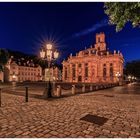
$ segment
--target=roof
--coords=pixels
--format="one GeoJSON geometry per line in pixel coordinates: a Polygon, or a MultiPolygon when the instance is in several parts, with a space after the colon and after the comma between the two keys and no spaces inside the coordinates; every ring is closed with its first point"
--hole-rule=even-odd
{"type": "Polygon", "coordinates": [[[10,58],[11,60],[11,64],[14,63],[15,63],[19,66],[33,67],[39,67],[40,65],[33,62],[33,60],[27,60],[24,58],[17,59],[15,58],[10,58]]]}

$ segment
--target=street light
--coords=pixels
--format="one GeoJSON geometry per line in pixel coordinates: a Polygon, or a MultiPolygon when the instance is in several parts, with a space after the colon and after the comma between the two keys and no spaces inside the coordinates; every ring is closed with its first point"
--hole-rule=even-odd
{"type": "Polygon", "coordinates": [[[118,77],[118,82],[120,82],[120,76],[121,76],[120,72],[117,72],[116,75],[117,79],[118,77]]]}
{"type": "Polygon", "coordinates": [[[52,92],[50,91],[52,91],[50,79],[50,72],[51,62],[57,59],[59,55],[59,52],[55,49],[54,49],[52,44],[48,43],[50,44],[46,44],[46,46],[43,46],[41,49],[40,53],[40,57],[44,60],[48,62],[49,76],[49,82],[47,82],[47,87],[45,88],[44,95],[45,98],[51,98],[52,96],[52,92]]]}
{"type": "Polygon", "coordinates": [[[129,82],[133,81],[132,80],[132,76],[130,74],[128,77],[129,82]]]}
{"type": "Polygon", "coordinates": [[[11,77],[15,80],[16,76],[15,74],[11,77]]]}

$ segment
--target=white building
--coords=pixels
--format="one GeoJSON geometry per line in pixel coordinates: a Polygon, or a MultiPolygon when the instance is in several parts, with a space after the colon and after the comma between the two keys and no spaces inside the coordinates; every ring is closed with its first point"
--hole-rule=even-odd
{"type": "Polygon", "coordinates": [[[42,69],[39,65],[35,65],[32,61],[29,62],[28,60],[27,63],[24,59],[24,58],[20,59],[19,59],[15,61],[11,59],[8,62],[5,66],[4,74],[4,78],[6,82],[15,81],[20,81],[18,82],[27,81],[38,81],[42,80],[42,69]]]}

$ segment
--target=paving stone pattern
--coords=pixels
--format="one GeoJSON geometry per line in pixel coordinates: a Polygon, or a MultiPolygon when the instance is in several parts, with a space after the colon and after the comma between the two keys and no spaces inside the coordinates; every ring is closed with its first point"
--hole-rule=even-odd
{"type": "Polygon", "coordinates": [[[25,103],[24,97],[20,96],[3,93],[2,98],[2,106],[0,109],[0,137],[3,138],[51,138],[65,138],[63,137],[72,138],[91,138],[95,137],[106,138],[112,137],[119,138],[117,137],[124,138],[132,137],[139,138],[140,136],[140,95],[130,94],[122,94],[110,92],[107,88],[107,90],[93,92],[91,93],[81,94],[69,97],[57,99],[50,100],[46,100],[30,98],[28,103],[25,103]],[[102,117],[108,118],[108,121],[101,126],[88,122],[79,119],[88,114],[95,115],[102,117]],[[111,95],[107,96],[104,95],[111,95]]]}

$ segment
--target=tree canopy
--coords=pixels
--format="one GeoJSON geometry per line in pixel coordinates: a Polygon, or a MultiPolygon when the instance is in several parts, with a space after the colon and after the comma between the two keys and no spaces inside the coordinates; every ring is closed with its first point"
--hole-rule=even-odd
{"type": "Polygon", "coordinates": [[[0,49],[0,65],[2,65],[6,64],[9,58],[9,54],[8,51],[7,51],[4,49],[0,49]]]}
{"type": "Polygon", "coordinates": [[[138,61],[134,61],[126,63],[125,70],[125,74],[128,75],[132,75],[136,77],[139,77],[140,79],[140,60],[136,60],[138,61]]]}
{"type": "Polygon", "coordinates": [[[131,22],[133,27],[140,27],[140,2],[105,2],[104,6],[105,8],[105,12],[109,17],[109,24],[114,25],[116,25],[116,31],[120,31],[124,27],[127,22],[131,22]]]}

